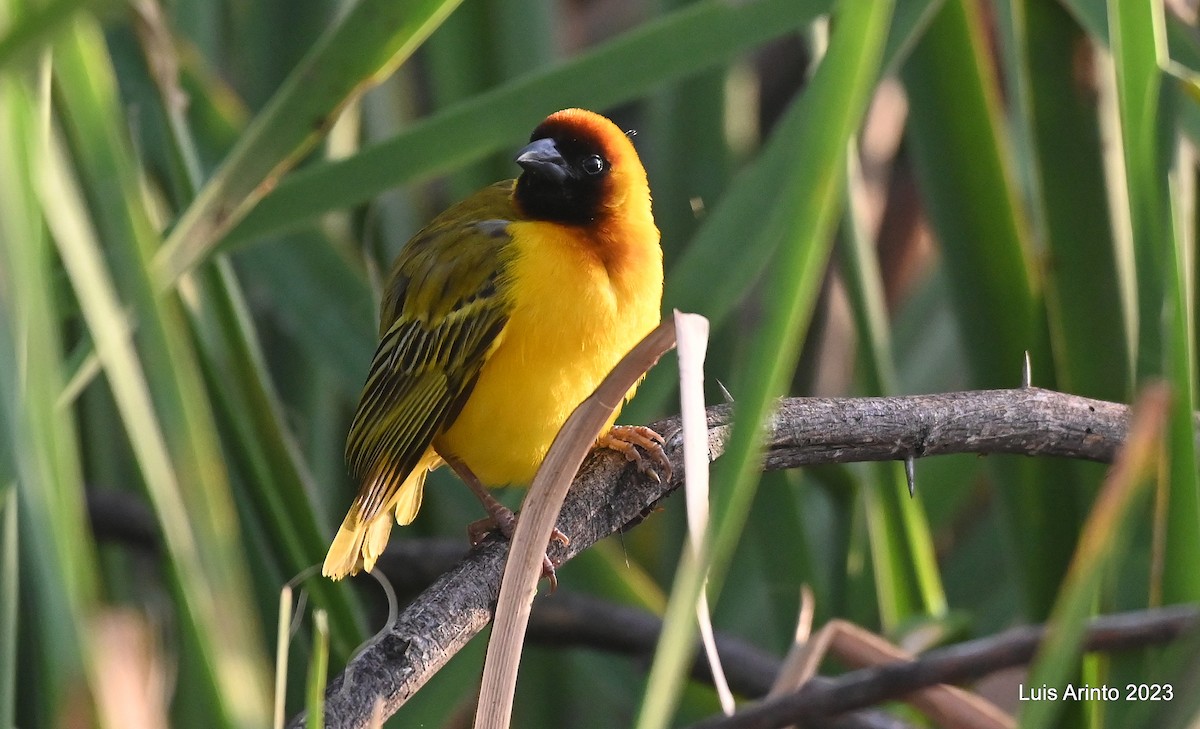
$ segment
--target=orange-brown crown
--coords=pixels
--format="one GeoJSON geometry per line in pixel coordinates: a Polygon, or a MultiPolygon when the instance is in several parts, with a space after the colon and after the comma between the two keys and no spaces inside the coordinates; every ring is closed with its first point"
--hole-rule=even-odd
{"type": "Polygon", "coordinates": [[[530,150],[539,140],[550,140],[562,157],[561,171],[553,168],[554,176],[539,175],[537,170],[523,164],[527,168],[518,184],[517,200],[528,213],[536,217],[577,224],[602,224],[614,215],[651,221],[650,196],[645,170],[632,143],[626,134],[606,117],[584,109],[572,108],[550,114],[532,133],[530,150]],[[588,173],[596,155],[603,160],[603,171],[595,174],[588,173]]]}

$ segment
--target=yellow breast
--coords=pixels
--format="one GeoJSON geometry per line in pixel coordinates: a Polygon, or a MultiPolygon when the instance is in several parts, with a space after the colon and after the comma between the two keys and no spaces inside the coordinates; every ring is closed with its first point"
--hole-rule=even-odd
{"type": "Polygon", "coordinates": [[[456,455],[487,485],[528,484],[558,431],[575,407],[587,397],[622,357],[659,322],[662,284],[662,267],[656,232],[653,240],[625,242],[619,270],[608,269],[589,244],[568,227],[541,222],[517,222],[508,227],[513,238],[512,257],[507,266],[512,311],[499,343],[488,359],[460,415],[434,443],[439,452],[456,455]]]}

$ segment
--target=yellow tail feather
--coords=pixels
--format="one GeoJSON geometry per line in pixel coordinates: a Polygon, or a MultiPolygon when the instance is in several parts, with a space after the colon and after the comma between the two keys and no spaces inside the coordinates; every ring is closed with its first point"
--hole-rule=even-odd
{"type": "Polygon", "coordinates": [[[355,505],[347,515],[330,547],[323,565],[322,574],[335,580],[339,580],[348,575],[356,574],[358,570],[359,555],[366,530],[366,526],[359,523],[357,505],[355,505]]]}
{"type": "Polygon", "coordinates": [[[429,471],[441,465],[441,460],[431,449],[395,492],[388,504],[369,522],[361,521],[358,502],[352,505],[329,549],[323,565],[322,574],[334,580],[339,580],[348,575],[357,574],[360,570],[371,571],[387,544],[391,529],[393,514],[397,524],[406,525],[412,522],[420,508],[426,476],[429,471]]]}

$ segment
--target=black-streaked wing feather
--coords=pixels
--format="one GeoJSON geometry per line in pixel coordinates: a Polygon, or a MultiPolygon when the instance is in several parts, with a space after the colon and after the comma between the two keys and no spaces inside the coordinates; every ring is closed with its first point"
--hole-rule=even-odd
{"type": "Polygon", "coordinates": [[[377,516],[420,460],[438,433],[452,422],[472,388],[487,357],[502,336],[509,312],[502,269],[508,238],[506,220],[493,217],[481,220],[469,213],[505,214],[508,195],[501,186],[494,186],[460,205],[474,204],[482,208],[478,211],[453,208],[416,236],[396,260],[382,306],[381,337],[347,441],[346,461],[360,488],[356,503],[363,524],[377,516]]]}

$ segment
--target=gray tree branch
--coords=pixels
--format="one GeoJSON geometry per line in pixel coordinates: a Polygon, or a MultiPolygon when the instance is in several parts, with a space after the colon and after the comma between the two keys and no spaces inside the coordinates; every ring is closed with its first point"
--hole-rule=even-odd
{"type": "MultiPolygon", "coordinates": [[[[1108,462],[1124,439],[1128,415],[1127,406],[1035,388],[1023,388],[887,398],[796,398],[783,400],[768,425],[764,469],[773,470],[816,464],[905,459],[953,453],[1048,455],[1108,462]]],[[[375,641],[362,650],[327,687],[326,725],[340,729],[365,726],[377,701],[382,703],[384,717],[390,716],[491,620],[507,550],[506,543],[489,539],[417,597],[375,641]]],[[[600,450],[587,458],[563,507],[557,527],[573,540],[566,549],[553,543],[550,556],[564,562],[601,539],[634,524],[681,484],[678,479],[660,485],[642,477],[617,454],[600,450]]],[[[719,405],[708,410],[710,458],[721,456],[732,427],[732,407],[719,405]]],[[[652,425],[666,438],[666,450],[678,475],[683,473],[678,419],[668,419],[652,425]]],[[[302,714],[291,721],[291,727],[303,726],[302,714]]]]}

